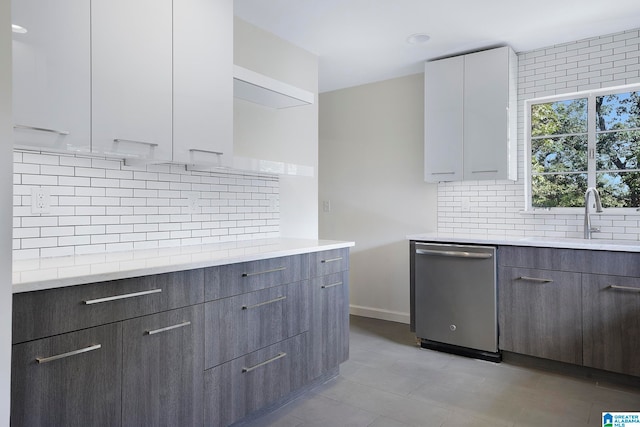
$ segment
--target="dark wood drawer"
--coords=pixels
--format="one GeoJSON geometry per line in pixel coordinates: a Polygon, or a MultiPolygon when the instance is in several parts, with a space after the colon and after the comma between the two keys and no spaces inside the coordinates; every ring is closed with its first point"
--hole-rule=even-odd
{"type": "Polygon", "coordinates": [[[39,291],[13,294],[13,343],[17,343],[81,329],[139,316],[192,305],[203,302],[204,270],[198,269],[149,276],[39,291]]]}
{"type": "Polygon", "coordinates": [[[227,426],[243,418],[253,412],[279,400],[292,391],[301,387],[308,381],[307,362],[307,334],[304,333],[289,339],[218,366],[205,372],[205,426],[227,426]]]}
{"type": "Polygon", "coordinates": [[[116,323],[16,345],[12,347],[11,392],[11,425],[15,427],[60,426],[121,426],[121,396],[122,338],[121,325],[116,323]]]}
{"type": "Polygon", "coordinates": [[[192,306],[122,321],[123,347],[122,402],[123,426],[202,426],[203,420],[202,398],[204,363],[203,303],[192,306]]]}
{"type": "Polygon", "coordinates": [[[299,255],[232,264],[205,269],[205,300],[210,301],[276,286],[295,282],[308,278],[309,264],[308,254],[299,255]]]}
{"type": "Polygon", "coordinates": [[[583,306],[584,365],[596,368],[640,377],[640,279],[615,276],[585,274],[583,278],[583,292],[582,296],[583,306]]]}
{"type": "Polygon", "coordinates": [[[588,255],[589,251],[569,249],[546,248],[530,247],[504,246],[499,246],[497,256],[498,265],[502,266],[532,268],[551,270],[582,272],[584,264],[588,255]]]}
{"type": "Polygon", "coordinates": [[[498,306],[500,334],[499,349],[528,355],[582,365],[582,318],[581,273],[533,269],[501,267],[498,270],[498,306]]]}
{"type": "Polygon", "coordinates": [[[316,277],[345,271],[349,269],[349,249],[347,248],[338,249],[312,253],[310,255],[310,261],[311,277],[316,277]]]}
{"type": "Polygon", "coordinates": [[[205,367],[209,368],[298,334],[309,329],[310,298],[308,281],[302,281],[205,303],[205,367]]]}
{"type": "Polygon", "coordinates": [[[574,249],[508,246],[499,246],[497,255],[498,265],[503,266],[531,268],[599,274],[614,275],[633,277],[640,277],[640,253],[574,249]]]}

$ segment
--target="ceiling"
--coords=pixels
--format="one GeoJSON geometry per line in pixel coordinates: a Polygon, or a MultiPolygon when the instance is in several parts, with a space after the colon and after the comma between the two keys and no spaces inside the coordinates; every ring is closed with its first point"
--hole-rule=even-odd
{"type": "Polygon", "coordinates": [[[421,72],[425,60],[507,44],[519,52],[600,35],[636,28],[640,27],[640,0],[537,0],[533,1],[509,0],[234,0],[235,15],[319,56],[319,91],[324,92],[421,72]],[[427,33],[431,38],[425,45],[410,45],[405,40],[413,33],[427,33]]]}

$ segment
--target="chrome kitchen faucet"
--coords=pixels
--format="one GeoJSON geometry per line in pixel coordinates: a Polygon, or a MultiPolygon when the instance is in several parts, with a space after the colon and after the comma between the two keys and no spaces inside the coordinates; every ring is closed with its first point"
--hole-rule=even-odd
{"type": "Polygon", "coordinates": [[[584,239],[592,239],[592,232],[599,232],[601,228],[597,227],[592,227],[591,224],[589,205],[590,194],[593,194],[596,207],[596,212],[599,213],[603,212],[601,203],[601,199],[598,190],[594,187],[589,187],[585,193],[585,203],[584,226],[584,239]]]}

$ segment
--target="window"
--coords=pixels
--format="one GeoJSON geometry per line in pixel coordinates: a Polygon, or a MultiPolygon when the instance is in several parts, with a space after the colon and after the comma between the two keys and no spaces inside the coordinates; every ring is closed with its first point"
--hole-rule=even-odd
{"type": "Polygon", "coordinates": [[[640,206],[640,86],[612,89],[526,101],[525,107],[527,118],[527,203],[530,208],[561,208],[580,207],[584,205],[584,194],[588,187],[595,187],[600,191],[603,207],[628,208],[640,206]]]}

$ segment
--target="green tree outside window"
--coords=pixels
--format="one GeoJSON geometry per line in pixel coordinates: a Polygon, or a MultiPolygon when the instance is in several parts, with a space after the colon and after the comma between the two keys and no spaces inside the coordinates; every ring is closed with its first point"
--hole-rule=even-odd
{"type": "Polygon", "coordinates": [[[640,91],[617,93],[595,93],[549,102],[531,103],[529,112],[531,125],[529,145],[531,156],[531,206],[535,208],[574,207],[584,206],[584,193],[589,186],[596,185],[600,192],[604,207],[640,207],[640,91]]]}

